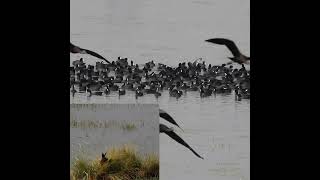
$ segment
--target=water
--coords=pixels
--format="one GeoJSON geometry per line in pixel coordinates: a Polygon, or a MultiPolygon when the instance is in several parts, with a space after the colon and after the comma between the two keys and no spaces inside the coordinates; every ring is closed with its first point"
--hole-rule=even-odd
{"type": "MultiPolygon", "coordinates": [[[[221,1],[215,0],[137,0],[70,0],[71,6],[70,32],[71,40],[74,44],[84,48],[92,49],[100,53],[108,59],[114,60],[119,56],[127,57],[137,63],[143,63],[150,59],[170,65],[175,65],[184,60],[193,60],[202,56],[208,63],[215,64],[221,64],[226,62],[231,53],[223,46],[219,46],[204,42],[207,38],[222,37],[233,39],[245,55],[250,55],[250,0],[225,0],[221,1]]],[[[89,56],[84,56],[89,58],[88,62],[93,62],[98,60],[89,56]]],[[[81,57],[76,55],[71,55],[71,58],[81,57]]]]}
{"type": "MultiPolygon", "coordinates": [[[[234,97],[234,93],[227,95],[221,95],[211,96],[207,98],[200,98],[199,92],[188,92],[178,100],[169,96],[168,91],[164,91],[157,101],[153,95],[148,95],[135,99],[134,92],[127,91],[126,95],[119,98],[118,94],[114,92],[107,96],[93,96],[88,98],[86,94],[76,94],[75,97],[70,97],[71,103],[121,103],[136,103],[140,104],[147,103],[158,103],[160,107],[170,114],[184,130],[183,132],[177,128],[174,129],[183,139],[201,155],[206,159],[204,160],[199,159],[190,152],[190,151],[174,141],[164,134],[160,134],[160,179],[192,179],[201,177],[201,179],[241,179],[250,179],[249,173],[250,151],[250,100],[235,101],[234,97]]],[[[160,118],[160,122],[171,127],[173,126],[160,118]]]]}
{"type": "MultiPolygon", "coordinates": [[[[138,0],[134,1],[124,0],[71,0],[71,41],[80,46],[97,51],[108,59],[115,60],[118,56],[127,57],[137,63],[144,63],[149,60],[175,66],[182,61],[192,60],[201,57],[208,63],[219,65],[228,61],[226,57],[232,55],[225,47],[207,43],[203,40],[215,37],[223,37],[233,39],[245,55],[250,55],[250,27],[249,0],[227,0],[223,1],[189,0],[138,0]]],[[[136,100],[133,92],[127,91],[126,95],[119,98],[117,93],[112,93],[108,96],[93,96],[89,98],[84,94],[76,94],[74,98],[70,96],[71,103],[152,103],[158,103],[160,107],[169,113],[180,124],[184,132],[175,127],[176,132],[205,159],[201,160],[193,155],[189,150],[177,143],[164,134],[160,134],[160,179],[167,180],[177,179],[226,180],[246,180],[250,178],[250,100],[235,101],[234,94],[213,96],[201,99],[198,92],[189,92],[178,100],[170,97],[168,91],[164,91],[157,101],[153,95],[147,95],[136,100]]],[[[70,54],[70,63],[80,57],[84,57],[86,63],[92,64],[98,59],[88,56],[70,54]]],[[[161,123],[172,126],[160,118],[161,123]]]]}

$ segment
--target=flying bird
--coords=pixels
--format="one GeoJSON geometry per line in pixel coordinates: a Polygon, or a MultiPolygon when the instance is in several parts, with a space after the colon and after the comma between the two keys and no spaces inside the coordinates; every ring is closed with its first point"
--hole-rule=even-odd
{"type": "Polygon", "coordinates": [[[159,109],[159,113],[160,117],[175,125],[181,129],[183,132],[183,130],[177,123],[168,113],[161,109],[159,109]]]}
{"type": "Polygon", "coordinates": [[[242,54],[238,48],[233,41],[229,40],[230,39],[218,38],[212,38],[214,39],[209,39],[204,41],[208,42],[221,45],[225,45],[230,50],[234,57],[227,57],[230,59],[235,62],[240,63],[238,64],[248,63],[250,61],[250,57],[248,57],[242,54]]]}
{"type": "Polygon", "coordinates": [[[90,50],[80,48],[80,47],[73,45],[70,41],[70,52],[73,53],[88,54],[103,60],[110,64],[110,62],[106,59],[100,55],[90,50]]]}
{"type": "Polygon", "coordinates": [[[177,142],[186,147],[190,150],[198,157],[202,159],[205,159],[202,157],[189,146],[186,142],[173,131],[173,129],[169,128],[165,125],[163,124],[159,124],[160,133],[164,133],[166,134],[177,142]]]}

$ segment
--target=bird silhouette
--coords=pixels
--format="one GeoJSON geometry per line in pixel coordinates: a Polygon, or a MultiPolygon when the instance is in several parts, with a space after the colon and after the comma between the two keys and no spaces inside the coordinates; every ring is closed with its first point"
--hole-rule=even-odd
{"type": "Polygon", "coordinates": [[[103,60],[110,64],[110,62],[106,59],[100,55],[90,50],[84,49],[74,45],[70,42],[70,52],[73,53],[88,54],[103,60]]]}
{"type": "Polygon", "coordinates": [[[159,109],[159,113],[160,117],[175,125],[181,129],[183,132],[183,130],[177,123],[168,113],[161,109],[159,109]]]}
{"type": "Polygon", "coordinates": [[[177,142],[186,147],[190,150],[198,157],[202,159],[205,159],[202,157],[189,146],[186,142],[173,131],[173,129],[169,128],[165,125],[163,124],[159,124],[160,133],[164,133],[166,134],[177,142]]]}
{"type": "Polygon", "coordinates": [[[235,62],[240,63],[238,64],[248,63],[250,61],[250,57],[248,57],[242,54],[236,45],[232,40],[221,38],[212,38],[214,39],[209,39],[204,41],[208,42],[221,45],[225,45],[230,50],[234,57],[227,57],[230,59],[235,62]]]}

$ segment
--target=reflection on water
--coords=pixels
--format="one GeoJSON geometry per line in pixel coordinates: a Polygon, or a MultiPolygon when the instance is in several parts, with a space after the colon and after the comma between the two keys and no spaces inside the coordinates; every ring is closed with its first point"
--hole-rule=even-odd
{"type": "MultiPolygon", "coordinates": [[[[83,48],[92,49],[103,55],[108,59],[115,60],[118,56],[127,57],[135,62],[140,64],[152,60],[159,63],[175,66],[182,61],[191,61],[201,57],[209,64],[220,65],[227,62],[227,58],[231,53],[223,46],[216,46],[204,42],[205,38],[222,37],[233,39],[245,55],[250,55],[250,36],[249,0],[226,0],[222,1],[214,0],[138,0],[134,1],[128,0],[71,0],[71,41],[83,48]]],[[[76,94],[74,98],[70,96],[71,103],[158,103],[160,107],[172,115],[185,132],[175,128],[178,134],[201,155],[206,159],[198,159],[187,149],[165,135],[160,134],[160,178],[164,180],[180,179],[223,180],[245,180],[250,179],[249,167],[250,153],[250,100],[235,101],[234,94],[212,96],[201,99],[198,92],[188,92],[179,99],[169,97],[168,91],[164,91],[157,101],[153,95],[146,95],[136,100],[133,92],[127,91],[125,96],[118,97],[118,93],[112,93],[108,96],[93,96],[88,98],[86,94],[76,94]]],[[[97,59],[89,56],[70,54],[70,63],[82,56],[87,64],[94,64],[97,59]]],[[[164,121],[160,120],[164,125],[172,126],[164,121]]]]}

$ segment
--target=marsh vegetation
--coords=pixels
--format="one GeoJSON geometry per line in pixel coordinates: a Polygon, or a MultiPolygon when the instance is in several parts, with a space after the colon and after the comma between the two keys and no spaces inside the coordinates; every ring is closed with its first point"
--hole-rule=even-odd
{"type": "Polygon", "coordinates": [[[108,160],[102,163],[101,158],[97,158],[93,160],[89,160],[83,157],[78,157],[74,162],[71,169],[70,175],[72,180],[87,179],[95,179],[100,180],[104,179],[117,180],[159,180],[159,159],[158,155],[152,154],[142,155],[138,154],[134,147],[129,145],[125,145],[120,147],[113,147],[108,149],[106,153],[108,160]]]}
{"type": "Polygon", "coordinates": [[[133,130],[137,128],[135,124],[130,122],[124,121],[106,121],[88,120],[77,121],[75,120],[71,120],[70,123],[70,128],[79,128],[83,129],[88,128],[109,128],[113,127],[128,131],[133,130]]]}

